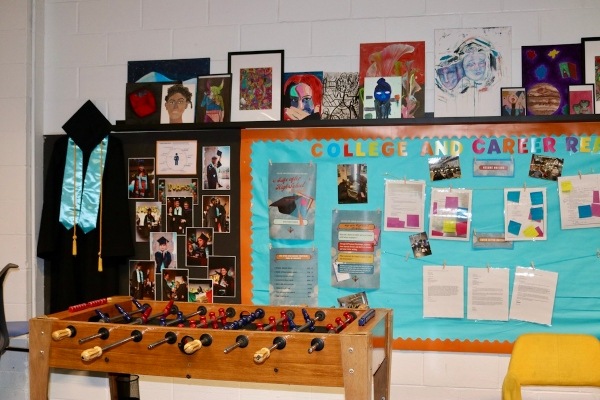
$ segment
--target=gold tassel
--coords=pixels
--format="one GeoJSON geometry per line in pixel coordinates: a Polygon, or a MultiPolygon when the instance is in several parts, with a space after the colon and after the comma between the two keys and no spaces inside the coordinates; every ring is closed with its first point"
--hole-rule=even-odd
{"type": "Polygon", "coordinates": [[[74,234],[72,238],[73,239],[72,244],[72,254],[73,256],[77,256],[77,236],[75,233],[75,226],[74,229],[74,234]]]}
{"type": "Polygon", "coordinates": [[[98,272],[103,272],[103,267],[101,253],[98,253],[99,258],[98,259],[98,272]]]}

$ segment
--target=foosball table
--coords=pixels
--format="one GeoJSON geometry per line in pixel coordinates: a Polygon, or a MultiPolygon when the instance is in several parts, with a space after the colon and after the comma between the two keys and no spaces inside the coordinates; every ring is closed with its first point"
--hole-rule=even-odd
{"type": "Polygon", "coordinates": [[[199,379],[316,386],[343,387],[346,400],[390,400],[390,380],[393,313],[387,309],[371,309],[323,308],[291,306],[282,307],[232,304],[207,304],[180,302],[148,301],[143,304],[131,297],[119,296],[75,306],[61,312],[31,319],[29,336],[30,356],[30,395],[32,400],[47,399],[50,368],[104,372],[110,374],[134,374],[199,379]]]}

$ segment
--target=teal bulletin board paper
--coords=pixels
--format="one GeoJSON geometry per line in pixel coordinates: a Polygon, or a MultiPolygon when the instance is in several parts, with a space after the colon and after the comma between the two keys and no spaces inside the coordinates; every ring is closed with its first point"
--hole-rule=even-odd
{"type": "MultiPolygon", "coordinates": [[[[319,306],[330,307],[338,305],[336,299],[362,290],[332,287],[330,280],[331,257],[328,250],[331,245],[332,210],[384,210],[384,179],[424,180],[426,184],[425,210],[429,210],[431,188],[465,188],[473,191],[471,229],[480,232],[504,232],[504,187],[527,187],[527,193],[537,193],[536,188],[545,188],[547,197],[547,240],[516,241],[511,249],[474,249],[470,241],[452,241],[430,238],[432,255],[417,259],[412,256],[409,238],[411,232],[381,231],[381,288],[366,290],[369,306],[394,309],[394,338],[411,339],[429,339],[513,341],[522,333],[533,331],[590,333],[600,337],[600,260],[596,255],[600,240],[599,228],[561,230],[557,182],[528,177],[531,153],[501,153],[503,140],[526,140],[530,149],[540,148],[529,142],[534,136],[457,137],[401,139],[295,140],[292,128],[282,141],[256,141],[251,145],[252,195],[252,302],[266,305],[269,301],[269,247],[318,247],[318,264],[319,306]],[[424,265],[444,264],[470,267],[505,267],[510,269],[510,290],[513,284],[515,267],[534,264],[536,268],[558,272],[558,284],[552,323],[548,326],[519,321],[481,321],[462,319],[423,318],[422,269],[424,265]],[[315,228],[313,240],[269,240],[267,169],[270,162],[313,163],[317,165],[315,228]],[[368,167],[368,202],[363,204],[337,204],[337,164],[365,163],[368,167]],[[458,150],[461,169],[461,178],[432,182],[429,175],[428,158],[437,155],[435,149],[458,150]],[[515,172],[513,177],[473,177],[474,155],[479,159],[493,159],[514,157],[515,172]],[[394,149],[393,154],[384,154],[385,146],[394,149]],[[492,154],[489,149],[501,151],[492,154]]],[[[563,176],[594,170],[600,172],[600,152],[567,150],[567,139],[571,144],[578,138],[574,133],[557,136],[544,136],[555,141],[554,151],[543,153],[548,156],[564,158],[563,176]]],[[[425,227],[430,219],[426,213],[425,227]]],[[[591,136],[591,144],[597,139],[591,136]]],[[[532,203],[539,200],[534,196],[532,203]]]]}

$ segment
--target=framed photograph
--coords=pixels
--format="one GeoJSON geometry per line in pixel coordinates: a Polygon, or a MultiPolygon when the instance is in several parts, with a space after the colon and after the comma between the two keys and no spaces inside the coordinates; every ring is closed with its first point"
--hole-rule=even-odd
{"type": "Polygon", "coordinates": [[[501,90],[501,116],[522,116],[526,115],[526,91],[524,87],[502,87],[501,90]]]}
{"type": "Polygon", "coordinates": [[[581,39],[584,76],[584,83],[595,85],[594,96],[595,102],[594,107],[595,113],[599,113],[600,105],[600,37],[589,37],[581,39]]]}
{"type": "Polygon", "coordinates": [[[282,106],[281,99],[282,77],[284,65],[284,50],[272,50],[268,51],[240,52],[228,52],[228,73],[232,75],[231,106],[231,122],[252,121],[280,121],[282,117],[282,106]]]}
{"type": "Polygon", "coordinates": [[[197,78],[197,96],[196,119],[197,124],[211,123],[230,122],[231,96],[231,74],[222,74],[220,75],[215,75],[201,76],[197,78]]]}
{"type": "Polygon", "coordinates": [[[594,84],[583,84],[581,85],[573,85],[569,86],[569,114],[595,114],[594,88],[594,84]]]}

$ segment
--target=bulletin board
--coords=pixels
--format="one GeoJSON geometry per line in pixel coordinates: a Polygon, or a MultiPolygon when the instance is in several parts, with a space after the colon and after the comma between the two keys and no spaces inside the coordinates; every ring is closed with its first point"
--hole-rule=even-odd
{"type": "Polygon", "coordinates": [[[325,307],[337,306],[337,298],[365,290],[370,307],[392,308],[394,312],[394,349],[509,353],[516,338],[524,332],[573,332],[600,335],[600,255],[600,237],[598,228],[562,229],[558,193],[558,181],[529,176],[532,154],[564,159],[562,175],[576,179],[581,175],[600,173],[600,122],[576,121],[445,124],[410,124],[398,126],[383,126],[257,129],[242,129],[240,158],[241,264],[250,267],[242,270],[242,302],[269,303],[269,255],[272,248],[314,248],[318,256],[318,305],[325,307]],[[425,226],[427,230],[432,188],[467,189],[472,191],[471,239],[465,242],[430,238],[432,255],[416,258],[411,251],[409,232],[381,231],[380,288],[374,289],[332,287],[331,272],[332,213],[336,210],[384,210],[384,190],[386,180],[425,180],[425,226]],[[509,268],[511,291],[517,266],[558,272],[558,283],[551,325],[544,325],[516,320],[500,321],[478,321],[465,318],[423,318],[423,271],[424,265],[464,265],[466,278],[466,268],[509,268]],[[271,239],[269,235],[268,168],[271,163],[304,163],[316,166],[315,226],[313,239],[308,240],[271,239]],[[504,232],[504,191],[505,187],[526,190],[546,189],[547,207],[545,240],[514,241],[512,249],[475,249],[472,242],[473,232],[504,232]],[[337,164],[367,164],[368,202],[359,204],[339,204],[337,195],[337,164]],[[437,156],[457,156],[460,163],[461,177],[449,180],[431,180],[429,159],[437,156]],[[514,176],[474,176],[474,163],[478,160],[500,160],[514,164],[514,176]]]}

